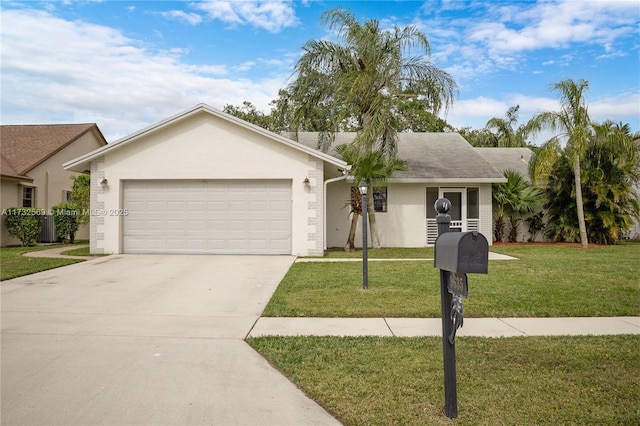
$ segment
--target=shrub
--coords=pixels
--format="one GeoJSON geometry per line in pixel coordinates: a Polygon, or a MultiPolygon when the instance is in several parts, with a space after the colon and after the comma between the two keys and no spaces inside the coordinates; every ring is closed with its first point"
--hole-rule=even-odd
{"type": "Polygon", "coordinates": [[[57,237],[61,238],[63,241],[68,239],[70,243],[73,243],[75,238],[75,234],[78,228],[79,223],[78,219],[80,214],[80,209],[74,205],[65,203],[61,203],[53,207],[52,211],[55,227],[57,237]]]}
{"type": "Polygon", "coordinates": [[[90,175],[83,174],[76,176],[72,176],[73,184],[71,198],[72,203],[79,209],[79,213],[76,219],[79,224],[85,223],[89,223],[90,195],[90,175]]]}
{"type": "Polygon", "coordinates": [[[33,208],[25,208],[15,207],[13,208],[4,209],[2,213],[5,217],[5,224],[9,235],[19,239],[24,247],[35,245],[42,228],[42,217],[44,213],[43,209],[33,208]]]}

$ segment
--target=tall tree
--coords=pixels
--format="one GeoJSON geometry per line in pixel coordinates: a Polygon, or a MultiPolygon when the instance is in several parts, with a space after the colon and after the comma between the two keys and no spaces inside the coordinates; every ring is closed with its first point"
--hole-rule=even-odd
{"type": "Polygon", "coordinates": [[[235,106],[228,104],[223,107],[223,112],[230,114],[243,120],[272,131],[277,131],[274,121],[270,115],[266,115],[261,111],[260,111],[249,101],[243,101],[242,106],[235,106]]]}
{"type": "MultiPolygon", "coordinates": [[[[608,121],[602,124],[592,123],[593,132],[588,139],[581,162],[582,172],[583,206],[586,228],[589,240],[601,244],[612,244],[621,238],[632,224],[631,218],[640,218],[640,200],[634,186],[640,185],[640,154],[638,146],[634,141],[636,135],[630,134],[628,125],[616,124],[608,121]]],[[[569,156],[558,141],[556,140],[547,143],[539,153],[535,163],[553,165],[543,184],[547,197],[546,205],[548,222],[545,233],[551,240],[572,242],[580,239],[577,217],[577,205],[573,180],[573,170],[569,156]]]]}
{"type": "MultiPolygon", "coordinates": [[[[373,152],[380,152],[390,161],[394,160],[397,150],[397,133],[401,123],[396,113],[398,100],[414,97],[425,100],[431,112],[435,114],[451,105],[456,91],[456,83],[450,75],[429,62],[430,48],[426,35],[414,26],[396,27],[390,30],[382,30],[378,20],[369,20],[362,24],[347,9],[337,8],[322,13],[321,22],[332,31],[336,31],[340,42],[324,40],[311,40],[303,45],[303,54],[296,64],[294,80],[287,90],[293,101],[304,106],[296,111],[295,122],[303,123],[316,114],[318,105],[326,106],[330,114],[325,115],[325,124],[321,126],[321,136],[331,142],[330,134],[346,123],[353,124],[358,132],[353,144],[356,148],[357,158],[369,158],[373,152]]],[[[375,224],[375,214],[371,208],[369,214],[370,222],[375,224]]]]}
{"type": "Polygon", "coordinates": [[[526,146],[526,141],[528,130],[526,126],[522,125],[516,128],[519,116],[519,110],[520,106],[516,105],[508,109],[504,118],[493,117],[487,123],[485,127],[496,132],[497,146],[500,147],[522,147],[526,146]]]}
{"type": "Polygon", "coordinates": [[[556,136],[544,145],[542,150],[534,158],[532,169],[534,183],[544,185],[548,180],[549,175],[558,157],[553,155],[547,155],[543,150],[548,149],[556,152],[560,141],[565,142],[564,152],[572,168],[573,174],[577,218],[579,227],[580,240],[582,248],[588,248],[589,243],[585,224],[581,162],[584,157],[592,130],[584,93],[590,88],[588,82],[582,79],[575,81],[568,79],[551,85],[551,89],[559,94],[561,105],[561,111],[546,111],[534,116],[528,124],[534,133],[544,129],[548,129],[554,132],[559,132],[556,136]]]}
{"type": "Polygon", "coordinates": [[[296,77],[288,90],[294,100],[303,101],[307,108],[302,108],[298,111],[297,120],[302,122],[315,105],[330,105],[335,114],[326,118],[330,121],[326,128],[337,128],[336,124],[352,119],[356,121],[360,131],[355,141],[365,154],[377,149],[389,157],[395,155],[398,123],[394,113],[395,100],[405,97],[416,97],[427,100],[432,113],[436,113],[452,104],[457,85],[451,76],[428,61],[430,46],[426,36],[414,26],[396,27],[391,30],[381,30],[378,20],[370,20],[361,25],[350,11],[338,7],[324,12],[320,20],[331,30],[336,30],[342,44],[325,40],[312,40],[304,44],[303,53],[295,68],[296,77]],[[412,55],[417,48],[417,55],[412,55]]]}

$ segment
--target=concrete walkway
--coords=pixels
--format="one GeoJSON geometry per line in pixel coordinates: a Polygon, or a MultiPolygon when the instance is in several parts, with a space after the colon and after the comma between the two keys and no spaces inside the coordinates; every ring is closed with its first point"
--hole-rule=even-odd
{"type": "MultiPolygon", "coordinates": [[[[261,317],[249,333],[250,337],[273,335],[286,336],[373,336],[394,337],[442,336],[442,320],[438,318],[307,318],[261,317]]],[[[594,317],[580,318],[567,317],[563,318],[465,318],[463,327],[458,330],[457,336],[498,337],[570,335],[591,335],[640,334],[640,317],[594,317]]]]}
{"type": "Polygon", "coordinates": [[[89,247],[87,243],[86,245],[73,245],[62,247],[31,252],[24,253],[23,256],[31,257],[44,258],[57,258],[78,259],[87,260],[95,258],[97,256],[84,256],[64,255],[61,253],[73,250],[89,247]]]}

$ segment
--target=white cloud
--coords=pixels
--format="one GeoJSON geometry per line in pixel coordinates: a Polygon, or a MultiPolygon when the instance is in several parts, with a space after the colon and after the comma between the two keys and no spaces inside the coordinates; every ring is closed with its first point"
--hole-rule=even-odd
{"type": "Polygon", "coordinates": [[[226,78],[212,78],[210,74],[223,74],[227,72],[226,67],[213,65],[192,65],[181,62],[180,49],[156,53],[140,42],[126,37],[119,30],[80,21],[68,21],[55,17],[44,11],[24,10],[3,10],[1,78],[2,90],[2,120],[5,124],[79,122],[96,122],[109,140],[123,136],[199,103],[206,103],[221,109],[226,103],[238,105],[249,98],[260,109],[268,110],[269,102],[274,99],[286,76],[256,81],[226,78]]]}
{"type": "MultiPolygon", "coordinates": [[[[481,128],[485,126],[488,120],[494,117],[503,117],[509,107],[520,105],[518,124],[524,124],[534,116],[544,111],[559,111],[561,107],[558,99],[547,97],[534,97],[516,93],[509,93],[498,99],[483,96],[470,99],[465,99],[457,101],[445,117],[448,123],[457,128],[469,126],[473,128],[481,128]]],[[[636,91],[592,99],[587,99],[589,115],[594,122],[602,122],[606,120],[617,122],[629,123],[632,129],[640,128],[640,92],[636,91]]],[[[540,143],[551,136],[547,131],[535,139],[535,143],[540,143]]]]}
{"type": "Polygon", "coordinates": [[[209,17],[233,25],[249,25],[266,30],[270,32],[276,33],[287,27],[297,26],[298,22],[291,1],[232,1],[210,0],[208,1],[193,3],[192,7],[206,12],[209,17]]]}
{"type": "MultiPolygon", "coordinates": [[[[413,22],[428,35],[433,48],[433,57],[437,64],[449,64],[449,70],[462,85],[498,70],[516,70],[527,61],[527,54],[545,49],[561,49],[587,45],[600,46],[605,52],[600,58],[618,57],[629,53],[620,44],[620,40],[627,40],[636,34],[640,9],[637,2],[581,1],[565,0],[537,2],[478,2],[470,6],[466,3],[458,2],[462,6],[473,9],[474,13],[460,18],[455,15],[447,14],[440,10],[434,11],[432,2],[427,2],[423,8],[425,17],[413,22]]],[[[567,66],[573,58],[566,56],[556,58],[555,66],[567,66]]],[[[552,61],[546,61],[544,65],[552,65],[552,61]]]]}
{"type": "Polygon", "coordinates": [[[192,25],[196,25],[202,23],[202,18],[199,14],[193,13],[189,13],[179,10],[171,10],[173,11],[160,12],[160,15],[168,19],[176,20],[177,21],[186,23],[192,25]]]}
{"type": "Polygon", "coordinates": [[[519,8],[513,5],[503,6],[499,3],[490,10],[490,15],[499,17],[494,21],[480,23],[469,31],[470,40],[483,42],[493,50],[499,52],[517,52],[536,49],[565,47],[576,42],[584,42],[603,45],[607,49],[616,38],[636,32],[638,7],[636,2],[576,1],[560,1],[558,2],[540,2],[531,7],[519,8]]]}

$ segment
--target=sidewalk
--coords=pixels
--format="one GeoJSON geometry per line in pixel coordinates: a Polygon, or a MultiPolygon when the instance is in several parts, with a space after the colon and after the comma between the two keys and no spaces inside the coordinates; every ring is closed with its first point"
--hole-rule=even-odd
{"type": "MultiPolygon", "coordinates": [[[[300,257],[295,260],[295,263],[327,262],[362,262],[362,258],[333,258],[311,257],[300,257]]],[[[408,261],[426,261],[433,262],[434,258],[369,258],[367,262],[376,262],[385,261],[389,262],[408,261]]],[[[489,252],[488,256],[489,260],[518,260],[517,258],[499,253],[489,252]]]]}
{"type": "MultiPolygon", "coordinates": [[[[284,336],[366,336],[401,337],[442,336],[442,320],[438,318],[340,318],[260,317],[247,337],[275,335],[284,336]]],[[[465,318],[463,327],[458,330],[457,336],[498,337],[533,336],[580,335],[591,335],[640,334],[640,317],[565,317],[563,318],[465,318]]]]}

